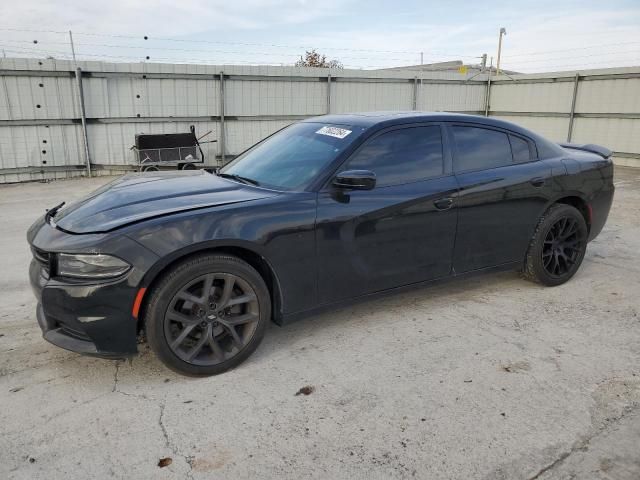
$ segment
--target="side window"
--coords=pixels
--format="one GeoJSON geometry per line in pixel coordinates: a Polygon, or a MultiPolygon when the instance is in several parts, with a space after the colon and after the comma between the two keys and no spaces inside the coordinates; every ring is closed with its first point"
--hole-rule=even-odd
{"type": "Polygon", "coordinates": [[[494,168],[511,164],[513,163],[511,148],[507,134],[497,131],[484,128],[461,126],[453,126],[452,129],[455,141],[456,149],[454,164],[455,171],[463,171],[494,168]]]}
{"type": "Polygon", "coordinates": [[[509,138],[511,145],[513,153],[513,159],[514,163],[523,163],[531,161],[532,157],[529,142],[519,137],[513,135],[509,135],[509,138]]]}
{"type": "Polygon", "coordinates": [[[443,174],[443,151],[441,131],[440,126],[426,126],[400,129],[391,131],[378,136],[367,142],[352,158],[348,160],[342,170],[370,170],[376,174],[377,186],[385,186],[406,183],[443,174]]]}

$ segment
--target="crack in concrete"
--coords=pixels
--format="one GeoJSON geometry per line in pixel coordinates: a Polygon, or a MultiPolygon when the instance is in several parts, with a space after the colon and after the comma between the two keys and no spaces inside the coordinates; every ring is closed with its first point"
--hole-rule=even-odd
{"type": "Polygon", "coordinates": [[[139,394],[131,393],[123,391],[118,388],[119,377],[120,361],[116,361],[115,364],[114,381],[113,386],[111,392],[119,394],[144,400],[150,400],[150,398],[143,394],[139,394]]]}
{"type": "Polygon", "coordinates": [[[143,400],[148,400],[146,401],[152,400],[152,399],[143,394],[138,394],[127,392],[121,390],[117,390],[117,391],[111,393],[114,393],[130,397],[132,397],[143,400]]]}
{"type": "Polygon", "coordinates": [[[182,454],[179,450],[177,446],[170,440],[168,432],[163,422],[165,409],[166,405],[166,401],[163,401],[160,405],[160,415],[158,421],[160,427],[164,438],[166,447],[171,450],[174,455],[182,457],[185,461],[189,467],[189,471],[185,474],[187,479],[193,479],[192,471],[193,467],[194,457],[182,454]]]}
{"type": "Polygon", "coordinates": [[[541,469],[526,480],[536,480],[546,473],[554,469],[561,464],[574,453],[578,451],[583,451],[587,449],[590,442],[600,435],[604,433],[635,410],[640,408],[640,404],[634,404],[625,408],[620,415],[610,421],[605,425],[598,429],[592,434],[575,443],[569,450],[562,453],[552,462],[541,469]]]}
{"type": "Polygon", "coordinates": [[[118,379],[119,369],[119,361],[116,361],[115,363],[114,382],[112,390],[112,392],[117,392],[118,379]]]}
{"type": "Polygon", "coordinates": [[[569,451],[563,453],[555,460],[550,464],[546,466],[540,470],[533,476],[527,480],[535,480],[541,477],[545,473],[553,469],[557,466],[563,462],[572,454],[576,451],[580,449],[584,449],[588,441],[584,442],[580,442],[579,446],[574,445],[569,451]]]}

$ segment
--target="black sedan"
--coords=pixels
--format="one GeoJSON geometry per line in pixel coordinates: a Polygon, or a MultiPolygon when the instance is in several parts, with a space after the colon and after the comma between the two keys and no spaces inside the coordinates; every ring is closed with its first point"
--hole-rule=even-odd
{"type": "Polygon", "coordinates": [[[52,208],[30,228],[27,235],[33,254],[29,277],[38,301],[37,318],[45,339],[61,347],[89,355],[120,359],[137,353],[137,338],[144,333],[153,350],[168,367],[188,375],[213,375],[238,365],[258,347],[270,319],[281,325],[323,309],[407,287],[495,269],[519,269],[526,278],[551,286],[562,284],[575,274],[583,259],[588,242],[599,234],[608,216],[614,192],[611,151],[596,145],[558,145],[514,124],[486,117],[412,112],[323,116],[291,125],[258,143],[214,174],[203,171],[161,172],[125,175],[71,206],[52,208]]]}

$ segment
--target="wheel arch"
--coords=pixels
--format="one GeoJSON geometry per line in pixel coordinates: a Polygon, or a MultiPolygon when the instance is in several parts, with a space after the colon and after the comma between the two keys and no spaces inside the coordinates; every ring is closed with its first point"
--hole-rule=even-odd
{"type": "Polygon", "coordinates": [[[587,226],[587,231],[590,232],[591,228],[592,218],[591,209],[586,199],[582,195],[575,193],[577,194],[568,194],[557,199],[552,204],[566,204],[572,206],[578,210],[582,215],[584,219],[587,226]]]}
{"type": "MultiPolygon", "coordinates": [[[[563,192],[563,194],[549,200],[539,212],[534,224],[530,227],[528,238],[531,238],[535,231],[537,225],[540,220],[553,205],[558,204],[566,204],[575,207],[582,215],[587,225],[587,230],[589,234],[591,230],[591,212],[589,204],[584,195],[579,192],[563,192]]],[[[525,248],[525,253],[529,246],[528,241],[525,248]]]]}
{"type": "Polygon", "coordinates": [[[139,310],[137,320],[137,331],[140,332],[144,328],[143,321],[150,296],[149,294],[153,288],[161,279],[164,273],[176,265],[191,257],[205,253],[227,254],[237,257],[251,265],[260,275],[266,283],[271,298],[272,320],[276,323],[281,323],[282,311],[282,292],[278,278],[272,265],[262,254],[258,253],[258,249],[248,245],[231,243],[206,243],[187,247],[164,257],[151,268],[145,275],[139,286],[141,288],[146,288],[139,310]]]}

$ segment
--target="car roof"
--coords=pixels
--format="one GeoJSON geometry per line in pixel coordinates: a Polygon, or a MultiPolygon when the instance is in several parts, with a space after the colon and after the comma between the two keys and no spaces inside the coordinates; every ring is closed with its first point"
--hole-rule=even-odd
{"type": "Polygon", "coordinates": [[[532,132],[515,124],[494,118],[477,115],[441,112],[397,111],[381,111],[379,112],[370,112],[339,114],[332,114],[314,117],[303,120],[304,122],[359,126],[367,128],[376,126],[379,127],[384,127],[404,124],[439,121],[454,122],[466,122],[508,129],[529,136],[537,136],[532,132]]]}

